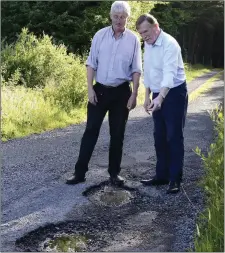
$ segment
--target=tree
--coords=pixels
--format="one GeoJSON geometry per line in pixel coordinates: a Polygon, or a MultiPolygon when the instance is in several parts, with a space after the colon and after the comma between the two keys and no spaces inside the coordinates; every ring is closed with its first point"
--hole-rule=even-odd
{"type": "Polygon", "coordinates": [[[194,1],[181,1],[177,2],[171,2],[166,5],[156,4],[151,13],[157,17],[162,28],[176,38],[181,46],[185,58],[188,62],[195,63],[199,63],[219,66],[223,66],[223,60],[224,50],[223,46],[220,42],[224,40],[223,34],[224,32],[223,26],[224,4],[222,1],[204,1],[200,2],[194,1]],[[215,51],[215,44],[217,48],[215,51]]]}
{"type": "MultiPolygon", "coordinates": [[[[92,37],[98,30],[110,24],[109,14],[111,5],[113,1],[88,1],[90,2],[82,1],[36,1],[16,2],[9,1],[5,2],[2,2],[2,38],[6,40],[9,43],[14,42],[24,26],[36,35],[42,35],[44,33],[53,37],[56,44],[65,44],[70,52],[73,52],[81,54],[86,54],[89,49],[92,37]]],[[[129,23],[129,28],[136,30],[135,25],[136,20],[141,13],[148,11],[154,6],[153,2],[129,1],[132,9],[132,16],[129,23]]]]}

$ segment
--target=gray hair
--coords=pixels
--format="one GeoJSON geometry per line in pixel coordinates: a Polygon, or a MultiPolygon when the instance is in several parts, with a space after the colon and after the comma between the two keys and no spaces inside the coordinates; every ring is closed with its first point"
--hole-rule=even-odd
{"type": "Polygon", "coordinates": [[[123,1],[116,1],[112,4],[110,14],[114,13],[115,12],[123,12],[127,14],[127,16],[130,16],[131,12],[131,9],[128,3],[129,2],[123,1]]]}

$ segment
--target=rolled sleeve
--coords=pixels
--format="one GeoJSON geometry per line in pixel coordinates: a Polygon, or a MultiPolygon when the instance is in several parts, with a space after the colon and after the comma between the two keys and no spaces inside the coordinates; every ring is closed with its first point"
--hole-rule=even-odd
{"type": "Polygon", "coordinates": [[[96,71],[98,66],[98,41],[97,34],[94,35],[96,36],[94,36],[92,41],[90,50],[89,55],[86,62],[86,66],[90,66],[92,68],[96,71]]]}
{"type": "Polygon", "coordinates": [[[167,47],[164,54],[163,61],[163,79],[161,83],[161,89],[162,87],[173,88],[174,86],[174,78],[177,74],[178,68],[178,61],[179,57],[180,49],[179,45],[174,42],[171,42],[167,47]]]}
{"type": "Polygon", "coordinates": [[[136,72],[141,74],[142,72],[142,64],[141,49],[141,45],[139,40],[137,39],[136,38],[134,53],[132,64],[131,68],[132,74],[136,72]]]}

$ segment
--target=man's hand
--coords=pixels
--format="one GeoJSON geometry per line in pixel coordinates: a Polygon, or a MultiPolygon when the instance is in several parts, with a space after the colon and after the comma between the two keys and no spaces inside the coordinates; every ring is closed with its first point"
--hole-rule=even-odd
{"type": "Polygon", "coordinates": [[[145,98],[145,101],[143,106],[145,110],[148,114],[150,114],[149,109],[147,108],[149,108],[151,103],[151,99],[148,97],[149,98],[145,98]]]}
{"type": "Polygon", "coordinates": [[[97,98],[96,94],[93,88],[94,87],[89,87],[88,90],[88,99],[91,104],[96,105],[98,101],[97,98]]]}
{"type": "Polygon", "coordinates": [[[163,101],[163,97],[159,94],[155,99],[153,99],[149,107],[148,106],[148,111],[151,111],[153,114],[153,112],[158,110],[162,108],[161,107],[163,101]]]}
{"type": "Polygon", "coordinates": [[[132,93],[128,101],[127,106],[127,107],[129,111],[135,108],[136,107],[136,103],[137,95],[136,93],[132,93]]]}

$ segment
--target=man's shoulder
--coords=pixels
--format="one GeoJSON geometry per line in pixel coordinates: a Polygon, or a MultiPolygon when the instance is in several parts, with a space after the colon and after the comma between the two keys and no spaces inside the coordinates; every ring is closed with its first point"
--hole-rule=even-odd
{"type": "Polygon", "coordinates": [[[171,45],[178,46],[179,46],[179,45],[176,39],[171,35],[163,31],[163,43],[167,46],[171,45]]]}
{"type": "Polygon", "coordinates": [[[105,27],[97,31],[94,36],[101,36],[105,34],[106,32],[110,31],[111,27],[112,26],[109,26],[105,27]]]}
{"type": "Polygon", "coordinates": [[[133,31],[127,28],[126,27],[126,32],[128,35],[129,36],[133,37],[134,39],[138,39],[139,41],[138,35],[133,31]]]}

